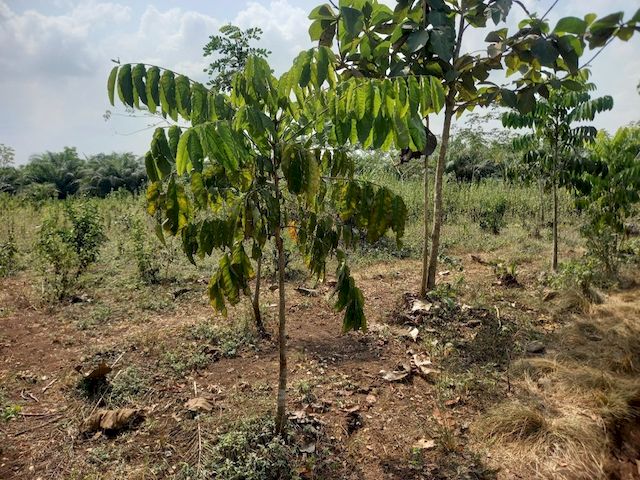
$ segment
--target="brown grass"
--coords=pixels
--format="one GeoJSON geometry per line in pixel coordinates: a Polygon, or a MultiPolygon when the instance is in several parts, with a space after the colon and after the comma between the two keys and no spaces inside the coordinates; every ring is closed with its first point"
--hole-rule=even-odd
{"type": "Polygon", "coordinates": [[[513,473],[528,478],[535,472],[534,478],[566,480],[620,478],[620,472],[636,459],[624,455],[634,455],[634,436],[640,427],[640,379],[637,374],[640,367],[640,307],[630,296],[614,295],[606,304],[592,307],[590,314],[571,323],[558,332],[552,356],[524,359],[514,364],[513,370],[517,377],[515,398],[494,408],[476,425],[477,438],[491,441],[492,458],[499,458],[503,468],[504,478],[513,478],[513,473]]]}

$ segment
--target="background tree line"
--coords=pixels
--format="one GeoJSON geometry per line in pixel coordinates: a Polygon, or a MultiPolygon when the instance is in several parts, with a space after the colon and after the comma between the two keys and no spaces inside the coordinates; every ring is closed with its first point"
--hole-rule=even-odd
{"type": "Polygon", "coordinates": [[[27,165],[14,166],[14,153],[11,147],[1,145],[0,178],[0,192],[22,195],[26,197],[37,199],[57,198],[64,199],[71,195],[79,193],[85,195],[103,197],[116,190],[123,189],[133,193],[137,192],[146,185],[147,177],[142,159],[132,153],[101,153],[85,158],[80,157],[75,147],[65,147],[63,151],[57,152],[48,151],[44,153],[31,156],[27,165]]]}

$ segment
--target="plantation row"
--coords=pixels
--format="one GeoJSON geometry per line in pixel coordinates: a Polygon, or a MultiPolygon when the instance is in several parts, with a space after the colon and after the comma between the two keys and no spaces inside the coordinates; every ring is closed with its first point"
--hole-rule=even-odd
{"type": "Polygon", "coordinates": [[[121,189],[131,192],[136,192],[144,188],[147,178],[143,162],[132,153],[97,154],[86,159],[80,158],[76,149],[67,147],[61,152],[49,152],[31,157],[27,166],[13,167],[13,149],[2,145],[0,149],[2,156],[0,163],[0,192],[15,194],[28,200],[45,200],[49,198],[63,199],[75,194],[104,197],[111,192],[121,189]]]}

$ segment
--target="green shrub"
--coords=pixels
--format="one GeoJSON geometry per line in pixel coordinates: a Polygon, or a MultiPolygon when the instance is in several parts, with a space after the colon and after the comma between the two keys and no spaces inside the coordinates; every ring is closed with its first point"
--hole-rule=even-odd
{"type": "Polygon", "coordinates": [[[560,266],[560,271],[551,280],[552,286],[577,290],[579,292],[590,301],[598,303],[602,300],[600,294],[593,287],[606,287],[610,286],[611,278],[607,275],[600,261],[592,256],[586,256],[580,259],[571,261],[564,263],[560,266]]]}
{"type": "Polygon", "coordinates": [[[64,209],[64,218],[60,218],[56,213],[50,214],[46,217],[40,229],[35,249],[39,259],[39,265],[43,278],[43,290],[49,300],[60,300],[69,294],[77,279],[86,269],[90,264],[96,261],[101,246],[106,240],[98,211],[94,204],[84,203],[77,206],[67,204],[64,209]]]}
{"type": "Polygon", "coordinates": [[[0,242],[0,277],[4,277],[10,275],[16,268],[16,260],[17,248],[12,228],[11,230],[10,228],[7,240],[3,242],[0,242]]]}
{"type": "Polygon", "coordinates": [[[240,325],[228,326],[223,326],[217,325],[211,322],[206,321],[197,324],[191,327],[188,334],[189,338],[200,341],[205,341],[210,345],[218,348],[222,356],[227,357],[234,357],[242,347],[254,344],[256,340],[255,335],[249,327],[247,321],[240,325]]]}
{"type": "Polygon", "coordinates": [[[159,282],[160,266],[156,263],[155,258],[151,250],[146,243],[146,234],[143,223],[140,219],[133,219],[130,226],[131,230],[131,237],[138,274],[141,280],[148,284],[154,284],[159,282]]]}
{"type": "Polygon", "coordinates": [[[40,205],[58,197],[58,192],[55,185],[51,183],[30,183],[21,188],[19,191],[18,197],[36,205],[40,205]]]}
{"type": "Polygon", "coordinates": [[[475,215],[475,219],[482,230],[491,232],[495,235],[499,234],[501,229],[506,225],[505,216],[508,204],[506,198],[502,197],[500,198],[492,198],[480,205],[478,210],[475,215]]]}
{"type": "Polygon", "coordinates": [[[139,403],[143,394],[149,389],[149,379],[139,369],[134,366],[127,367],[112,378],[108,392],[106,396],[107,404],[111,407],[119,407],[139,403]]]}
{"type": "Polygon", "coordinates": [[[68,294],[75,283],[78,273],[79,260],[73,247],[66,240],[65,230],[61,230],[57,225],[59,221],[54,217],[49,217],[42,223],[35,248],[39,261],[39,268],[43,278],[43,292],[47,300],[60,300],[68,294]]]}
{"type": "Polygon", "coordinates": [[[66,242],[70,244],[74,249],[78,257],[79,265],[78,274],[82,273],[89,265],[97,260],[100,248],[107,239],[105,235],[101,217],[95,203],[91,202],[84,202],[75,206],[70,203],[66,203],[65,214],[67,219],[70,224],[70,228],[62,233],[66,242]]]}

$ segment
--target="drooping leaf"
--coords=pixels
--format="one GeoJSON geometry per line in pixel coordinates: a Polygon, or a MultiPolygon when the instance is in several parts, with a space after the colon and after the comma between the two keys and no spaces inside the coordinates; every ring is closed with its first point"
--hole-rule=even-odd
{"type": "Polygon", "coordinates": [[[147,70],[145,87],[146,89],[147,105],[150,112],[155,113],[157,108],[160,104],[159,88],[160,76],[160,72],[158,67],[152,67],[147,70]]]}
{"type": "Polygon", "coordinates": [[[115,88],[118,71],[119,67],[115,66],[111,71],[108,80],[107,88],[109,100],[111,105],[115,107],[114,98],[115,88]]]}
{"type": "Polygon", "coordinates": [[[139,108],[139,101],[141,101],[144,105],[148,104],[146,92],[146,87],[144,81],[146,77],[146,70],[144,64],[138,64],[133,67],[132,72],[132,78],[134,90],[134,101],[136,108],[139,108]]]}
{"type": "Polygon", "coordinates": [[[117,80],[118,92],[120,100],[126,105],[132,107],[134,106],[133,85],[132,81],[131,68],[131,64],[125,64],[120,67],[118,71],[118,76],[117,80]]]}
{"type": "Polygon", "coordinates": [[[176,93],[175,78],[173,73],[169,71],[164,71],[161,77],[159,93],[162,111],[175,121],[178,121],[178,115],[176,97],[176,93]]]}

